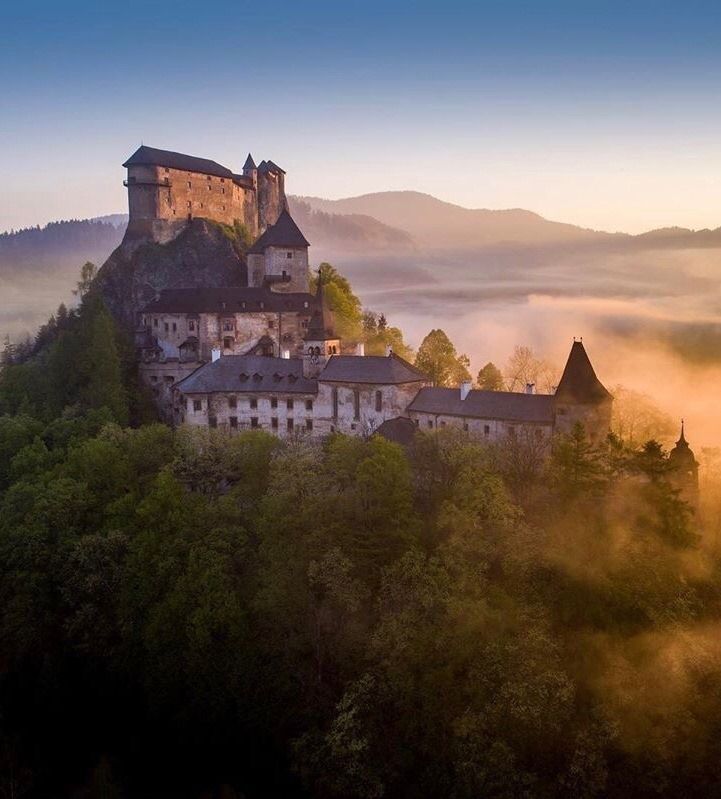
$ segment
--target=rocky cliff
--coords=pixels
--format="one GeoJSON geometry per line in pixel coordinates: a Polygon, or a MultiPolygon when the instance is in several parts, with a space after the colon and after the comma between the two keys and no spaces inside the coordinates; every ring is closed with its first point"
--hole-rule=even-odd
{"type": "Polygon", "coordinates": [[[139,310],[165,288],[181,288],[239,286],[247,285],[247,269],[242,240],[229,228],[203,219],[195,219],[172,241],[163,245],[152,243],[139,244],[127,236],[111,255],[98,272],[94,285],[117,320],[129,330],[135,326],[139,310]]]}

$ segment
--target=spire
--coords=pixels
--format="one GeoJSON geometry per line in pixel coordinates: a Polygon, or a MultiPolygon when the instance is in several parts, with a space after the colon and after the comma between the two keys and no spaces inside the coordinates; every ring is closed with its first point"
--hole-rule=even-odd
{"type": "Polygon", "coordinates": [[[676,445],[678,447],[683,447],[688,448],[688,444],[685,438],[684,427],[684,421],[685,420],[681,419],[681,427],[680,438],[677,440],[676,445]]]}
{"type": "Polygon", "coordinates": [[[251,154],[249,153],[246,160],[243,168],[244,172],[256,169],[256,165],[253,159],[251,154]]]}
{"type": "Polygon", "coordinates": [[[333,313],[329,307],[324,289],[324,282],[322,270],[319,267],[318,274],[318,286],[315,301],[316,307],[309,323],[305,338],[307,340],[319,341],[337,339],[334,327],[334,318],[333,313]]]}
{"type": "Polygon", "coordinates": [[[570,354],[555,395],[557,399],[566,402],[585,404],[597,403],[612,399],[610,394],[598,379],[582,342],[574,338],[570,354]]]}

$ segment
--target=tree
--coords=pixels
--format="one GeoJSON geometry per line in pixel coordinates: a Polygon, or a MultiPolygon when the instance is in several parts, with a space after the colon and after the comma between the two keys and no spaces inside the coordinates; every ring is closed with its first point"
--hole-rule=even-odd
{"type": "Polygon", "coordinates": [[[76,285],[76,289],[73,290],[73,294],[83,299],[89,292],[97,272],[97,268],[93,263],[88,261],[81,268],[80,278],[76,285]]]}
{"type": "Polygon", "coordinates": [[[478,373],[477,378],[477,384],[479,389],[491,391],[503,391],[505,387],[502,373],[492,362],[488,362],[478,373]]]}
{"type": "MultiPolygon", "coordinates": [[[[319,272],[322,276],[325,297],[334,315],[336,334],[347,341],[360,341],[362,336],[363,316],[361,302],[354,293],[348,280],[344,277],[330,263],[324,262],[319,265],[319,272]]],[[[311,276],[311,290],[317,293],[318,273],[311,276]]]]}
{"type": "Polygon", "coordinates": [[[418,351],[415,362],[416,367],[428,375],[435,386],[454,386],[472,379],[469,370],[470,362],[467,356],[458,354],[454,346],[443,330],[434,328],[424,339],[418,351]]]}
{"type": "Polygon", "coordinates": [[[614,387],[612,393],[614,398],[613,407],[612,429],[621,441],[632,447],[652,439],[665,439],[672,435],[676,432],[676,427],[671,417],[656,406],[650,397],[619,385],[614,387]]]}
{"type": "Polygon", "coordinates": [[[508,390],[514,392],[523,392],[528,384],[532,384],[543,393],[553,393],[559,381],[558,369],[544,360],[537,357],[531,348],[526,346],[516,346],[506,366],[506,374],[508,390]]]}
{"type": "Polygon", "coordinates": [[[363,329],[365,345],[365,351],[367,355],[385,355],[389,347],[395,354],[410,361],[413,357],[412,349],[404,342],[402,332],[399,328],[388,326],[386,318],[382,313],[378,315],[371,311],[365,311],[363,315],[363,329]]]}

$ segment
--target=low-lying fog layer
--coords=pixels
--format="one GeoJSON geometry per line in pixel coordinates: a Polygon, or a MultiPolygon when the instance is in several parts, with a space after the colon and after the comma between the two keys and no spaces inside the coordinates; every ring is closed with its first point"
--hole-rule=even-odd
{"type": "Polygon", "coordinates": [[[609,388],[619,384],[649,394],[664,410],[677,418],[684,417],[695,445],[721,446],[721,414],[716,410],[721,382],[721,249],[700,249],[594,253],[587,248],[555,250],[545,249],[501,249],[453,254],[435,253],[396,258],[350,259],[331,253],[324,254],[347,276],[367,307],[384,311],[391,323],[402,328],[409,343],[416,348],[429,329],[442,326],[460,351],[470,356],[473,374],[490,359],[502,367],[516,344],[531,346],[537,354],[562,367],[574,336],[582,336],[600,378],[609,388]]]}

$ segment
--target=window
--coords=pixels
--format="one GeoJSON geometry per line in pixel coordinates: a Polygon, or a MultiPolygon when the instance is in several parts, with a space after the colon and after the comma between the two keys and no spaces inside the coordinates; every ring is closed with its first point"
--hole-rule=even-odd
{"type": "Polygon", "coordinates": [[[167,375],[166,377],[165,375],[165,380],[166,384],[173,384],[174,380],[175,379],[171,376],[167,375]]]}
{"type": "Polygon", "coordinates": [[[233,339],[230,337],[226,337],[223,339],[223,343],[224,349],[232,349],[233,347],[233,339]]]}
{"type": "Polygon", "coordinates": [[[287,421],[287,428],[288,432],[292,432],[294,428],[294,422],[293,418],[288,418],[287,421]]]}
{"type": "Polygon", "coordinates": [[[308,300],[303,302],[303,307],[306,308],[310,307],[309,306],[308,300]]]}
{"type": "Polygon", "coordinates": [[[217,428],[217,418],[213,416],[210,416],[208,420],[209,426],[211,428],[217,428]]]}
{"type": "Polygon", "coordinates": [[[353,393],[354,393],[354,419],[359,421],[360,415],[360,393],[358,389],[355,389],[353,393]]]}
{"type": "Polygon", "coordinates": [[[278,401],[277,397],[271,397],[271,408],[273,409],[277,409],[278,405],[278,401]]]}
{"type": "Polygon", "coordinates": [[[234,409],[238,408],[237,407],[237,397],[235,396],[232,396],[228,397],[228,404],[229,408],[234,409]]]}
{"type": "Polygon", "coordinates": [[[293,257],[293,253],[292,251],[288,251],[286,254],[286,258],[288,259],[292,259],[293,257]]]}
{"type": "Polygon", "coordinates": [[[311,431],[313,430],[313,420],[311,419],[306,419],[306,430],[311,431]]]}
{"type": "Polygon", "coordinates": [[[153,321],[154,327],[158,328],[158,320],[156,317],[153,321]]]}
{"type": "Polygon", "coordinates": [[[484,436],[488,437],[490,434],[490,425],[486,424],[487,425],[484,425],[483,433],[484,431],[484,436]]]}
{"type": "Polygon", "coordinates": [[[446,425],[446,421],[441,421],[440,424],[441,427],[445,427],[446,425]]]}
{"type": "Polygon", "coordinates": [[[251,428],[258,428],[258,417],[251,417],[250,422],[251,420],[251,428]]]}
{"type": "Polygon", "coordinates": [[[173,332],[177,332],[177,323],[173,322],[172,324],[172,328],[173,332]]]}
{"type": "Polygon", "coordinates": [[[192,207],[191,202],[192,201],[187,201],[187,207],[190,208],[192,207]]]}
{"type": "Polygon", "coordinates": [[[221,189],[221,193],[224,194],[225,194],[225,189],[223,186],[221,189]]]}
{"type": "Polygon", "coordinates": [[[433,422],[432,420],[428,420],[427,424],[429,428],[433,428],[433,422]]]}
{"type": "Polygon", "coordinates": [[[277,417],[272,417],[271,420],[271,428],[275,430],[279,429],[278,428],[278,421],[277,417]]]}
{"type": "Polygon", "coordinates": [[[294,406],[294,400],[289,398],[288,400],[287,398],[287,410],[293,410],[294,406]]]}
{"type": "Polygon", "coordinates": [[[164,170],[164,171],[167,175],[169,172],[169,168],[165,167],[164,170]]]}
{"type": "Polygon", "coordinates": [[[334,387],[332,390],[332,399],[333,415],[333,419],[338,419],[338,389],[334,387]]]}
{"type": "Polygon", "coordinates": [[[193,408],[194,412],[198,412],[202,410],[202,401],[197,399],[193,401],[193,408]]]}
{"type": "Polygon", "coordinates": [[[464,421],[463,426],[463,430],[466,432],[468,432],[469,428],[468,422],[464,421]]]}
{"type": "Polygon", "coordinates": [[[207,189],[209,191],[211,191],[212,190],[212,186],[208,182],[207,189]]]}
{"type": "Polygon", "coordinates": [[[258,405],[257,400],[257,398],[251,398],[250,401],[250,408],[253,409],[257,409],[258,405]]]}
{"type": "Polygon", "coordinates": [[[508,436],[511,438],[515,438],[516,434],[516,428],[513,426],[508,426],[507,428],[508,436]]]}
{"type": "Polygon", "coordinates": [[[275,327],[275,320],[271,319],[269,320],[268,321],[268,328],[270,329],[274,329],[275,327]]]}
{"type": "Polygon", "coordinates": [[[303,329],[307,329],[309,324],[308,320],[302,320],[301,325],[303,329]]]}
{"type": "Polygon", "coordinates": [[[237,429],[238,427],[238,420],[237,416],[230,416],[229,419],[229,424],[231,429],[237,429]]]}
{"type": "Polygon", "coordinates": [[[375,408],[376,412],[380,412],[382,409],[382,391],[378,390],[375,393],[375,408]]]}
{"type": "Polygon", "coordinates": [[[157,375],[152,375],[151,377],[151,381],[155,383],[158,379],[157,375]]]}
{"type": "Polygon", "coordinates": [[[187,187],[190,188],[192,187],[191,181],[187,181],[187,187]]]}
{"type": "Polygon", "coordinates": [[[167,323],[164,323],[164,328],[165,332],[168,332],[169,330],[169,323],[165,322],[167,323]]]}
{"type": "Polygon", "coordinates": [[[193,332],[194,330],[195,332],[195,322],[191,320],[190,322],[189,320],[189,331],[193,332]]]}
{"type": "Polygon", "coordinates": [[[306,400],[305,405],[307,411],[312,411],[313,409],[313,400],[306,400]]]}

